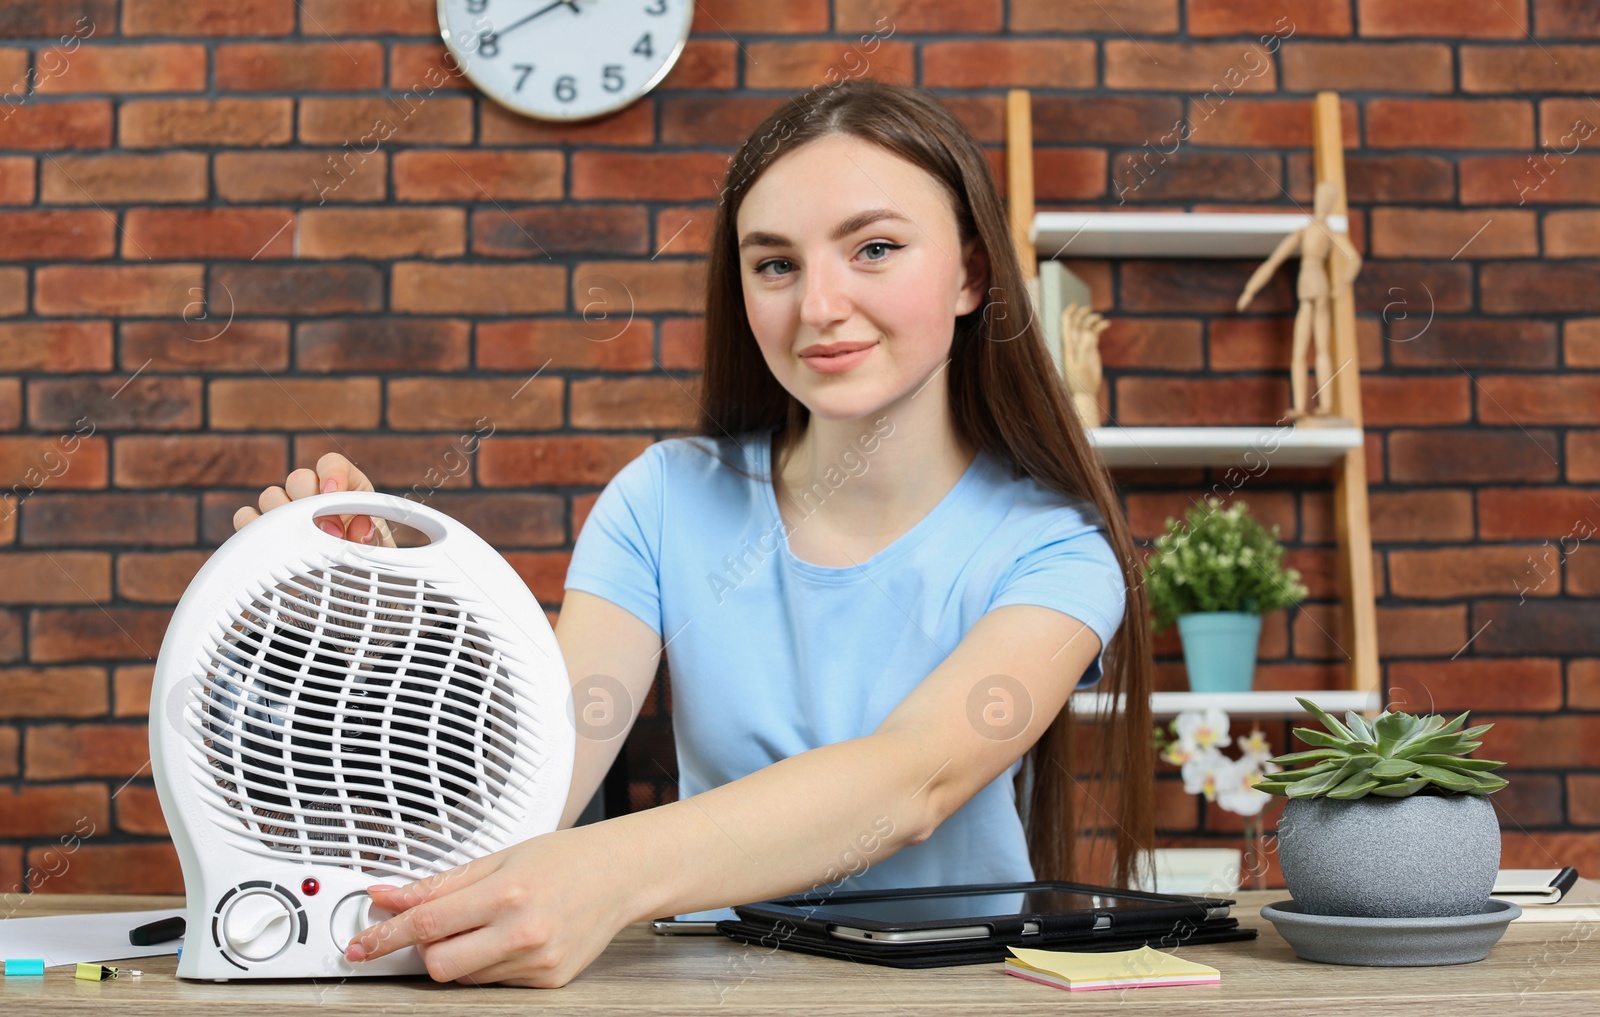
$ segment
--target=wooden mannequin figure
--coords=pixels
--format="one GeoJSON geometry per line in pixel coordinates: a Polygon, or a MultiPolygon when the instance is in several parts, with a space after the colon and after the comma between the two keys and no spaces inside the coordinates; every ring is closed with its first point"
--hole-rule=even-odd
{"type": "Polygon", "coordinates": [[[1294,322],[1291,367],[1292,406],[1287,415],[1298,425],[1332,424],[1341,422],[1331,414],[1331,387],[1328,382],[1334,372],[1330,348],[1332,316],[1330,297],[1336,271],[1335,249],[1347,259],[1343,284],[1353,282],[1363,262],[1345,233],[1329,229],[1326,221],[1337,197],[1337,187],[1327,180],[1316,185],[1313,222],[1288,235],[1251,276],[1236,305],[1240,312],[1298,246],[1301,262],[1297,285],[1298,308],[1294,322]],[[1314,340],[1316,377],[1319,385],[1316,408],[1307,408],[1307,347],[1314,340]]]}
{"type": "Polygon", "coordinates": [[[1085,429],[1100,427],[1100,412],[1098,393],[1102,378],[1102,366],[1099,351],[1099,335],[1111,324],[1099,314],[1078,304],[1068,304],[1062,315],[1062,354],[1063,370],[1075,407],[1085,429]]]}

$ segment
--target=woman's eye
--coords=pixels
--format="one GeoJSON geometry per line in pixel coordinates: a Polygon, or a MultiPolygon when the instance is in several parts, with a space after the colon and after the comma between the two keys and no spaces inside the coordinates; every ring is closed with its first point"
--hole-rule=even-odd
{"type": "MultiPolygon", "coordinates": [[[[905,245],[898,245],[885,242],[870,242],[862,248],[863,252],[875,248],[882,248],[886,251],[899,249],[905,245]]],[[[870,258],[867,260],[877,262],[886,260],[887,254],[883,257],[877,258],[870,258]]]]}
{"type": "MultiPolygon", "coordinates": [[[[901,249],[904,245],[894,244],[887,242],[877,241],[865,244],[861,249],[863,253],[876,248],[882,248],[885,253],[878,257],[867,257],[867,261],[873,263],[880,263],[886,260],[888,251],[901,249]]],[[[765,275],[767,268],[776,265],[783,265],[788,266],[792,264],[784,259],[772,259],[761,263],[755,267],[754,272],[759,275],[765,275]]],[[[786,271],[778,275],[788,274],[786,271]]]]}

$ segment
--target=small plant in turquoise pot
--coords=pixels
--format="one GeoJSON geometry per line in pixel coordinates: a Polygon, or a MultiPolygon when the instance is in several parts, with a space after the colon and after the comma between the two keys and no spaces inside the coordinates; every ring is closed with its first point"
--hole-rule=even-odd
{"type": "Polygon", "coordinates": [[[1190,507],[1182,524],[1170,517],[1142,571],[1157,633],[1178,624],[1191,688],[1203,692],[1248,691],[1252,684],[1263,613],[1299,603],[1308,593],[1297,570],[1284,566],[1285,548],[1277,541],[1278,526],[1267,529],[1249,515],[1246,502],[1236,501],[1225,510],[1217,496],[1207,495],[1203,504],[1190,507]]]}

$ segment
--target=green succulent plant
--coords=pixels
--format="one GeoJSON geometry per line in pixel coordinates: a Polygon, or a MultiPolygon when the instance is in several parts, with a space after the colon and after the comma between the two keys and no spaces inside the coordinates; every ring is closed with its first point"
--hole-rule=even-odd
{"type": "Polygon", "coordinates": [[[1488,794],[1507,786],[1508,780],[1487,772],[1505,763],[1465,757],[1483,743],[1475,739],[1494,726],[1490,723],[1463,729],[1468,711],[1447,722],[1439,714],[1420,717],[1402,712],[1385,711],[1373,722],[1354,712],[1346,712],[1344,724],[1304,697],[1296,700],[1325,725],[1326,732],[1297,726],[1293,732],[1314,749],[1273,757],[1271,762],[1290,769],[1269,774],[1254,785],[1256,790],[1292,798],[1358,799],[1369,794],[1404,798],[1430,787],[1441,793],[1488,794]]]}

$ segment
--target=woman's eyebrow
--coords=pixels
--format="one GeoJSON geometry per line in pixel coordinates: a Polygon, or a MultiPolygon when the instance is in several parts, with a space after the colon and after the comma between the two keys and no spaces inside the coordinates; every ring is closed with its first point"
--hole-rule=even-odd
{"type": "MultiPolygon", "coordinates": [[[[893,209],[878,208],[865,210],[847,217],[836,226],[829,239],[838,241],[875,222],[886,219],[910,223],[909,218],[893,209]]],[[[741,240],[739,246],[740,250],[757,246],[777,247],[788,246],[792,243],[788,238],[773,233],[761,231],[751,231],[741,240]]]]}

